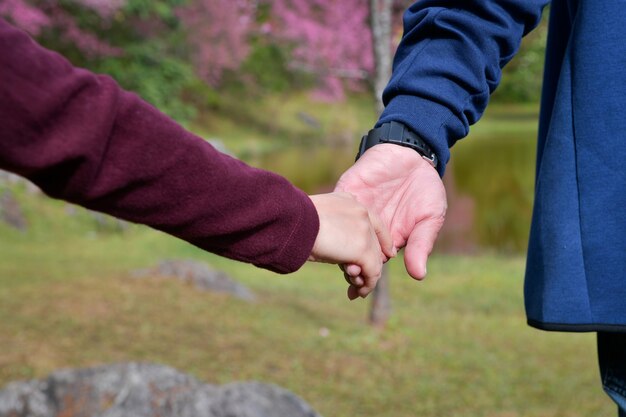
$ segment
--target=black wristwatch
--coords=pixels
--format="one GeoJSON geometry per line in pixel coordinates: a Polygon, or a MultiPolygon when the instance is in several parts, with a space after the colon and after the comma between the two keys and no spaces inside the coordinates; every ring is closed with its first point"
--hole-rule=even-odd
{"type": "Polygon", "coordinates": [[[437,167],[438,161],[437,157],[425,141],[403,124],[398,122],[394,121],[382,124],[380,127],[370,130],[367,135],[363,136],[359,148],[355,161],[368,149],[380,143],[391,143],[406,147],[412,148],[434,167],[437,167]]]}

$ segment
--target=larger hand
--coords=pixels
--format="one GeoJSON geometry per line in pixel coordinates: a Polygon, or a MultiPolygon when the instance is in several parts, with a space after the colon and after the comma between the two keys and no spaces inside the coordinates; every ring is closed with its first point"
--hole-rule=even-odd
{"type": "Polygon", "coordinates": [[[367,150],[355,164],[343,174],[336,186],[336,191],[348,192],[353,195],[372,212],[376,214],[390,230],[395,248],[405,247],[405,263],[407,271],[413,278],[420,279],[425,277],[427,260],[439,232],[444,222],[447,205],[445,189],[437,171],[414,150],[393,144],[379,144],[367,150]]]}

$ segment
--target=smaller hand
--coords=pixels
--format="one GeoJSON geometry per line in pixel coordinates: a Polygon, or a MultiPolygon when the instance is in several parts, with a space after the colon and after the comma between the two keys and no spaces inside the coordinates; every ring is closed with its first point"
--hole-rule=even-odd
{"type": "Polygon", "coordinates": [[[372,291],[381,275],[383,263],[394,255],[392,237],[377,216],[371,213],[348,193],[335,193],[313,195],[309,197],[315,206],[319,216],[320,228],[309,261],[351,265],[349,271],[343,271],[352,289],[348,296],[353,300],[357,295],[365,297],[372,291]],[[359,293],[355,295],[355,289],[359,293]]]}

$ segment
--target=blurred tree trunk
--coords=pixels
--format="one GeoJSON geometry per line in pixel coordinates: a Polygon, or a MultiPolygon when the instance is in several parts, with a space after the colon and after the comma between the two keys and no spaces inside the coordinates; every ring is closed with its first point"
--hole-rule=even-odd
{"type": "Polygon", "coordinates": [[[372,297],[369,315],[368,319],[370,324],[371,325],[377,328],[385,328],[391,314],[391,299],[389,289],[389,269],[387,264],[383,266],[382,275],[376,287],[372,293],[372,297]]]}
{"type": "MultiPolygon", "coordinates": [[[[370,0],[370,23],[371,27],[375,62],[375,73],[373,87],[373,93],[375,97],[377,109],[379,114],[385,109],[382,99],[382,93],[391,76],[392,58],[391,38],[392,34],[392,0],[370,0]]],[[[370,325],[381,328],[385,326],[391,314],[391,301],[389,289],[389,268],[387,264],[383,268],[383,273],[373,293],[369,316],[370,325]]]]}
{"type": "Polygon", "coordinates": [[[382,113],[384,106],[382,100],[382,93],[390,78],[392,66],[392,6],[393,0],[370,0],[370,24],[371,28],[374,53],[375,66],[374,93],[376,99],[378,114],[382,113]]]}

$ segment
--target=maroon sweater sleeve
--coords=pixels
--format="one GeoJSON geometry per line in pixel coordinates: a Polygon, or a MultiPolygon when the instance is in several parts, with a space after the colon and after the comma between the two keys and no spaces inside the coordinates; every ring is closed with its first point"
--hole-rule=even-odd
{"type": "Polygon", "coordinates": [[[278,272],[287,273],[296,270],[307,260],[318,232],[319,220],[311,199],[279,175],[250,167],[215,150],[210,144],[187,131],[134,94],[122,90],[111,78],[74,67],[63,57],[38,45],[24,33],[0,19],[0,167],[28,178],[49,195],[134,222],[145,224],[188,241],[206,250],[278,272]]]}

